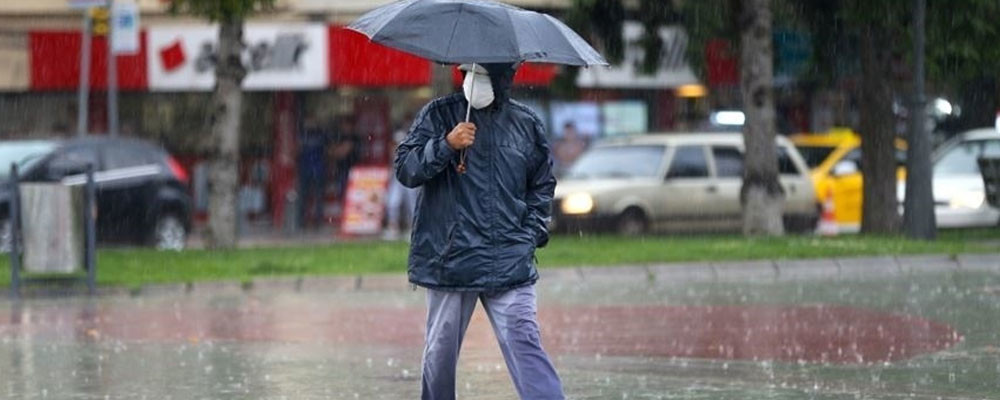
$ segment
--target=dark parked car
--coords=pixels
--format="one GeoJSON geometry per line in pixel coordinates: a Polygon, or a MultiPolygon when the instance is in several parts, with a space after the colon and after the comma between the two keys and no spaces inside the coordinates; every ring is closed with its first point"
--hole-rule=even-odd
{"type": "Polygon", "coordinates": [[[191,200],[188,190],[188,176],[182,167],[163,149],[147,142],[133,139],[85,138],[65,140],[0,141],[0,241],[0,249],[8,251],[10,243],[10,191],[8,183],[11,163],[17,163],[22,181],[33,182],[60,182],[66,184],[79,184],[83,182],[87,164],[94,164],[98,208],[97,237],[100,242],[139,243],[163,249],[179,250],[184,247],[191,224],[191,200]]]}

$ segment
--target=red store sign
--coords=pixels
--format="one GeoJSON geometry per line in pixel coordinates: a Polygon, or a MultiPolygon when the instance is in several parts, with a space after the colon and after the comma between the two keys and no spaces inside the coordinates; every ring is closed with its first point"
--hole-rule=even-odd
{"type": "MultiPolygon", "coordinates": [[[[365,36],[338,26],[328,26],[328,33],[326,63],[325,67],[328,71],[328,86],[387,87],[415,87],[430,85],[430,63],[426,60],[370,42],[365,36]]],[[[29,32],[30,88],[36,91],[62,91],[75,90],[79,84],[81,34],[76,31],[37,30],[29,32]]],[[[140,39],[140,52],[134,55],[117,56],[118,80],[121,90],[149,90],[151,86],[147,57],[149,42],[147,31],[143,29],[140,39]]],[[[548,86],[559,70],[555,65],[526,63],[518,72],[514,83],[524,86],[548,86]]],[[[104,37],[95,37],[93,41],[90,78],[91,87],[101,89],[106,87],[106,63],[107,45],[104,37]]],[[[156,55],[167,65],[178,60],[177,49],[164,48],[158,50],[156,55]]],[[[455,71],[455,86],[460,85],[460,77],[455,71]]],[[[286,88],[276,87],[272,90],[297,90],[291,87],[286,88]]],[[[209,90],[205,86],[190,90],[209,90]]]]}

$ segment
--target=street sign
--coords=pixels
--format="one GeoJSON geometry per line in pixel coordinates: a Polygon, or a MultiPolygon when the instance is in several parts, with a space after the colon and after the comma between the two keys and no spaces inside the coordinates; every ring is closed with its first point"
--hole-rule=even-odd
{"type": "Polygon", "coordinates": [[[135,2],[127,1],[117,1],[112,5],[111,16],[111,49],[114,54],[134,54],[140,52],[139,13],[138,7],[135,2]]]}
{"type": "Polygon", "coordinates": [[[85,9],[102,6],[106,5],[106,0],[67,0],[68,6],[72,9],[85,9]]]}

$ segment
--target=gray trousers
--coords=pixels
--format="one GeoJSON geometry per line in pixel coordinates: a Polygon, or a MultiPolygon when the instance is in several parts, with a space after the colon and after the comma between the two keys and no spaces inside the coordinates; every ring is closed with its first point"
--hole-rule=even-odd
{"type": "Polygon", "coordinates": [[[461,344],[478,299],[482,302],[493,328],[512,380],[520,399],[564,399],[560,380],[545,351],[541,346],[539,329],[536,319],[536,298],[534,285],[501,292],[450,292],[427,289],[428,316],[425,347],[423,355],[422,380],[422,400],[455,400],[456,380],[456,370],[461,344]]]}

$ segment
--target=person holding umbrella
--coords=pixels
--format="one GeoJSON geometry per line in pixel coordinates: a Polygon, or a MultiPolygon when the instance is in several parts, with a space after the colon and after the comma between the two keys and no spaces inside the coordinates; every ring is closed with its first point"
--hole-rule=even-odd
{"type": "Polygon", "coordinates": [[[542,122],[532,110],[510,98],[515,72],[523,61],[549,62],[582,66],[607,64],[602,57],[571,29],[550,16],[487,0],[403,0],[369,11],[349,26],[373,41],[444,64],[458,64],[464,74],[463,91],[434,100],[421,109],[407,135],[396,149],[396,179],[409,188],[421,187],[412,228],[408,272],[409,282],[427,289],[428,316],[422,371],[422,399],[454,400],[456,369],[462,341],[477,302],[481,302],[493,327],[517,393],[521,399],[564,399],[561,381],[542,345],[537,321],[535,249],[544,247],[549,239],[547,228],[556,180],[553,175],[553,157],[542,122]]]}
{"type": "Polygon", "coordinates": [[[509,98],[515,64],[499,63],[460,67],[466,74],[464,92],[434,100],[419,113],[407,137],[397,148],[396,177],[406,187],[422,187],[411,242],[409,278],[412,283],[427,288],[428,315],[426,343],[423,361],[423,399],[454,399],[457,360],[461,342],[478,299],[482,303],[492,324],[518,394],[524,399],[563,399],[560,379],[540,342],[540,334],[537,322],[534,284],[538,277],[533,258],[535,249],[544,246],[548,239],[546,224],[556,181],[552,173],[552,156],[541,121],[531,110],[509,98]],[[459,152],[467,151],[467,172],[461,173],[459,152]],[[470,122],[462,122],[468,103],[474,108],[470,122]],[[471,92],[472,81],[477,81],[478,95],[471,92]]]}

